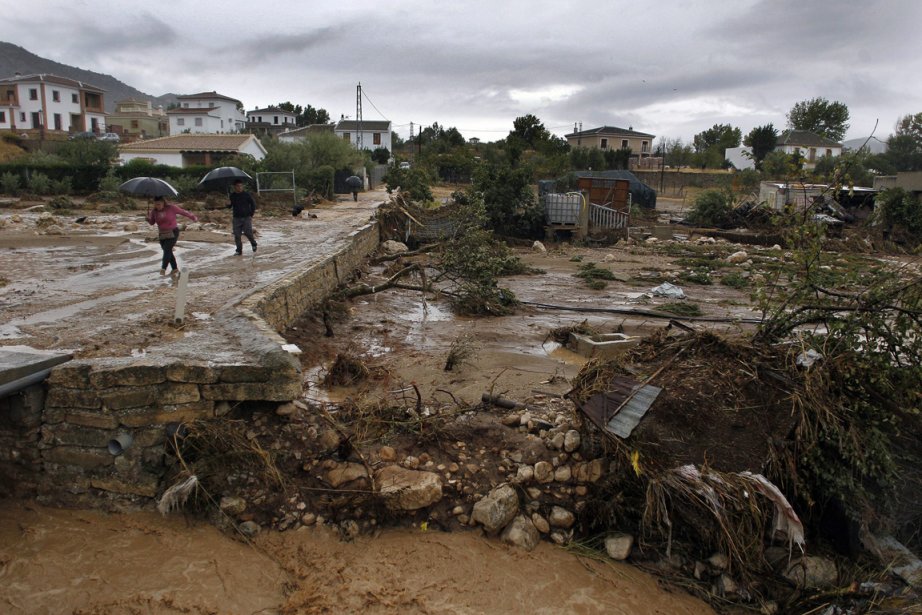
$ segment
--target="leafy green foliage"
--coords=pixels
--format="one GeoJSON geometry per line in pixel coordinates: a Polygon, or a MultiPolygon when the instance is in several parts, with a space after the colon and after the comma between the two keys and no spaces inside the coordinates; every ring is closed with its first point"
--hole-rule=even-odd
{"type": "Polygon", "coordinates": [[[398,167],[392,167],[384,178],[388,193],[392,193],[398,188],[412,200],[421,203],[430,202],[434,199],[431,189],[432,179],[426,170],[419,166],[415,166],[408,169],[402,169],[398,167]]]}
{"type": "Polygon", "coordinates": [[[914,244],[922,243],[922,206],[917,195],[908,192],[900,188],[891,188],[880,193],[876,200],[876,214],[886,227],[889,234],[895,232],[903,236],[914,244]]]}
{"type": "Polygon", "coordinates": [[[118,151],[116,146],[110,142],[93,139],[77,139],[63,143],[58,151],[58,155],[67,162],[76,165],[86,165],[108,167],[111,161],[118,157],[118,151]]]}
{"type": "Polygon", "coordinates": [[[679,276],[682,281],[689,283],[703,285],[710,285],[713,283],[709,269],[705,267],[701,267],[688,271],[682,272],[679,276]]]}
{"type": "Polygon", "coordinates": [[[789,112],[787,116],[788,124],[791,128],[809,131],[837,142],[842,140],[849,126],[849,111],[845,104],[837,101],[831,102],[824,98],[818,97],[809,100],[796,103],[789,112]]]}
{"type": "Polygon", "coordinates": [[[18,192],[21,184],[20,175],[10,172],[4,172],[0,177],[0,187],[4,194],[13,195],[18,192]]]}
{"type": "Polygon", "coordinates": [[[596,290],[600,290],[606,287],[607,281],[614,280],[615,276],[611,270],[599,267],[595,263],[589,262],[584,264],[580,265],[579,270],[574,276],[581,278],[592,288],[596,290]]]}
{"type": "Polygon", "coordinates": [[[40,195],[45,195],[50,193],[52,183],[49,177],[43,173],[37,172],[30,175],[27,185],[29,192],[40,195]]]}
{"type": "Polygon", "coordinates": [[[725,166],[725,149],[739,147],[742,137],[740,128],[735,128],[728,124],[716,124],[712,127],[695,135],[693,142],[699,166],[710,168],[721,168],[725,166]]]}
{"type": "Polygon", "coordinates": [[[721,284],[732,288],[739,289],[745,288],[749,286],[749,279],[745,277],[739,272],[732,272],[722,276],[720,280],[721,284]]]}
{"type": "Polygon", "coordinates": [[[698,195],[688,217],[691,222],[697,225],[718,227],[729,224],[733,208],[729,197],[725,191],[711,189],[703,192],[698,195]]]}
{"type": "Polygon", "coordinates": [[[299,127],[317,124],[322,124],[329,123],[330,119],[329,113],[325,109],[319,108],[315,108],[309,104],[305,107],[298,105],[294,105],[289,101],[277,105],[280,109],[296,114],[296,123],[299,127]]]}
{"type": "Polygon", "coordinates": [[[660,305],[655,308],[659,311],[670,313],[680,316],[700,316],[702,312],[699,306],[693,303],[682,301],[671,302],[660,305]]]}
{"type": "Polygon", "coordinates": [[[761,167],[762,162],[767,154],[774,150],[777,143],[778,133],[772,123],[766,125],[753,128],[744,139],[743,143],[747,146],[751,148],[753,160],[757,169],[761,167]]]}
{"type": "Polygon", "coordinates": [[[385,147],[379,147],[372,151],[371,155],[371,159],[379,164],[387,164],[390,157],[390,151],[385,147]]]}
{"type": "Polygon", "coordinates": [[[500,234],[521,237],[540,237],[542,233],[544,215],[539,205],[531,183],[531,177],[527,169],[514,168],[507,164],[498,164],[484,163],[479,166],[475,174],[473,190],[480,194],[484,204],[488,224],[496,232],[500,234]]]}

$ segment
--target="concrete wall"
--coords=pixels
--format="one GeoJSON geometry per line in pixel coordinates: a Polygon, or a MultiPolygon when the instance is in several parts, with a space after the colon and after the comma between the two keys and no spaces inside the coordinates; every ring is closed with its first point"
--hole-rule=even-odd
{"type": "Polygon", "coordinates": [[[278,280],[215,315],[213,325],[238,346],[244,359],[217,361],[204,349],[196,360],[148,354],[143,360],[130,357],[71,361],[53,369],[46,385],[33,387],[33,392],[0,399],[0,491],[93,498],[109,495],[153,498],[161,489],[160,480],[165,471],[169,429],[176,424],[199,419],[220,420],[236,403],[249,401],[286,402],[302,396],[302,376],[299,360],[281,347],[286,343],[279,333],[309,310],[317,307],[357,269],[380,242],[377,225],[373,223],[352,233],[348,245],[336,254],[278,280]],[[116,456],[108,447],[122,433],[132,437],[132,445],[116,456]]]}

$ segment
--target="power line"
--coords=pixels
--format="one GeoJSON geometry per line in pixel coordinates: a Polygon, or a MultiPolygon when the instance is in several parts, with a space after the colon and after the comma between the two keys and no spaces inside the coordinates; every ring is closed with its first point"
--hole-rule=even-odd
{"type": "Polygon", "coordinates": [[[387,121],[390,121],[374,104],[372,100],[368,97],[367,93],[363,88],[362,93],[364,97],[369,103],[379,114],[379,115],[387,121]]]}

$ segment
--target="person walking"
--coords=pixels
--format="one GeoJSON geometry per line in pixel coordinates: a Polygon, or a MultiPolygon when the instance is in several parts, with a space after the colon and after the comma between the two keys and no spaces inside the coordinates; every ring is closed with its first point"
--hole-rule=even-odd
{"type": "Polygon", "coordinates": [[[161,276],[166,275],[167,266],[171,267],[171,274],[178,274],[179,270],[173,250],[180,233],[176,217],[181,215],[194,221],[198,221],[197,216],[179,207],[175,204],[167,201],[161,195],[153,199],[153,208],[147,212],[147,222],[152,225],[156,224],[158,228],[158,237],[162,249],[161,276]]]}
{"type": "Polygon", "coordinates": [[[227,207],[232,209],[233,221],[233,233],[236,246],[236,255],[242,255],[242,235],[246,236],[251,243],[252,251],[256,253],[257,247],[252,226],[252,218],[257,208],[255,200],[251,194],[243,189],[243,181],[238,179],[233,182],[233,191],[230,195],[230,201],[227,207]]]}

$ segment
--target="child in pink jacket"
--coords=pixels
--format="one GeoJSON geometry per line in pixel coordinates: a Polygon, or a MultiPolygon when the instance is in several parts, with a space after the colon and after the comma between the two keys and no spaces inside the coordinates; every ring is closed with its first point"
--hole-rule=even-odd
{"type": "Polygon", "coordinates": [[[176,217],[181,215],[195,221],[199,220],[196,216],[172,203],[168,202],[162,197],[155,197],[153,209],[148,212],[147,219],[148,223],[157,225],[159,233],[159,239],[163,254],[160,275],[166,275],[167,264],[171,266],[171,275],[179,272],[173,249],[179,237],[179,230],[176,217]]]}

